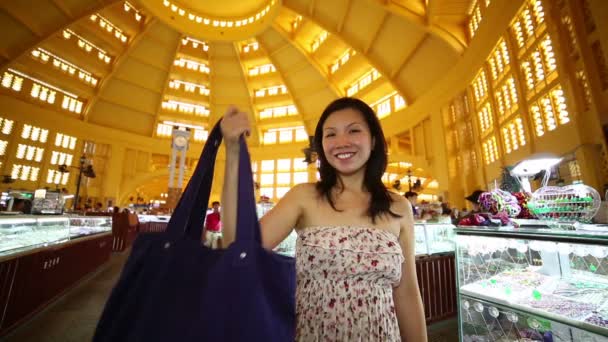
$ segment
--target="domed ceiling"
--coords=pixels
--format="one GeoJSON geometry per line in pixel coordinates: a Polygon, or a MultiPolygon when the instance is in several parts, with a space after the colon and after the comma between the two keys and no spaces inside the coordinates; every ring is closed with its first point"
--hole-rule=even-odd
{"type": "MultiPolygon", "coordinates": [[[[268,147],[281,139],[281,134],[292,135],[294,155],[301,155],[302,144],[306,144],[324,107],[335,98],[348,95],[358,97],[373,105],[380,117],[401,116],[404,123],[408,121],[408,108],[453,66],[466,48],[465,23],[473,1],[467,0],[221,0],[148,0],[134,1],[88,0],[3,1],[0,5],[0,26],[4,35],[0,45],[0,64],[2,72],[40,81],[56,91],[57,102],[44,101],[22,93],[11,95],[64,113],[66,118],[157,139],[168,139],[172,125],[178,124],[194,129],[194,141],[204,141],[208,127],[217,121],[228,104],[235,104],[250,114],[255,128],[249,143],[254,147],[268,147]]],[[[390,146],[402,148],[404,156],[412,155],[411,130],[390,127],[390,146]]]]}

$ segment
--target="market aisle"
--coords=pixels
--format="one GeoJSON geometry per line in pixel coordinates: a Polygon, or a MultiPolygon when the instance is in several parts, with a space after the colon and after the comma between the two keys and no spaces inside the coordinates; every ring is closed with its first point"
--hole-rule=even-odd
{"type": "Polygon", "coordinates": [[[112,287],[116,282],[129,251],[125,251],[119,254],[115,253],[111,255],[109,263],[91,278],[69,292],[55,304],[38,314],[33,319],[5,337],[7,342],[76,342],[91,341],[96,324],[112,287]]]}
{"type": "MultiPolygon", "coordinates": [[[[14,331],[2,340],[8,342],[80,342],[91,341],[96,324],[112,287],[115,283],[130,251],[126,251],[120,254],[112,254],[108,265],[92,277],[66,295],[53,305],[37,315],[30,321],[14,331]]],[[[456,319],[446,322],[437,324],[429,328],[429,342],[447,342],[458,341],[456,332],[457,326],[456,319]]]]}

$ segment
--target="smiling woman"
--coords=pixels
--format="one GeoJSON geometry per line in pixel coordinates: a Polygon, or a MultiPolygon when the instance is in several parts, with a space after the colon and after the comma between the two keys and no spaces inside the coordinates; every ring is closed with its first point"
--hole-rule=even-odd
{"type": "MultiPolygon", "coordinates": [[[[379,121],[373,110],[362,100],[351,98],[340,98],[329,104],[322,113],[315,131],[315,147],[319,154],[320,180],[315,184],[301,184],[292,188],[260,221],[263,247],[272,249],[295,229],[298,233],[296,252],[297,275],[296,314],[297,320],[296,341],[320,340],[411,341],[426,341],[425,322],[415,268],[413,222],[411,207],[403,197],[389,192],[382,182],[381,178],[387,166],[387,147],[379,121]]],[[[222,198],[223,202],[224,235],[227,245],[234,240],[236,219],[236,188],[230,185],[238,182],[237,174],[240,136],[250,130],[248,115],[230,106],[221,123],[226,145],[226,165],[222,198]]]]}

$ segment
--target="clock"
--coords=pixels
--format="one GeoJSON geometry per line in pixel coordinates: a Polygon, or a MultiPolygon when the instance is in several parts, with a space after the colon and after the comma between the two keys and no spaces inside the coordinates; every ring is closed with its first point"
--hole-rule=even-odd
{"type": "Polygon", "coordinates": [[[188,142],[187,138],[183,136],[179,135],[174,137],[173,142],[175,146],[181,148],[186,146],[188,142]]]}

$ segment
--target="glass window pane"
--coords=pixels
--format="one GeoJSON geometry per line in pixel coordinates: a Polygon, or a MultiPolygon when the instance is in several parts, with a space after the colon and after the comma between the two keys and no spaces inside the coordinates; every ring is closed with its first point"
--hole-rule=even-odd
{"type": "Polygon", "coordinates": [[[281,143],[292,142],[293,138],[293,131],[291,130],[284,130],[279,132],[279,142],[281,143]]]}
{"type": "Polygon", "coordinates": [[[308,172],[294,172],[293,176],[294,184],[308,183],[308,172]]]}
{"type": "Polygon", "coordinates": [[[276,143],[276,132],[274,131],[270,132],[265,132],[264,134],[263,141],[264,139],[264,144],[272,144],[276,143]]]}
{"type": "Polygon", "coordinates": [[[267,172],[274,171],[274,160],[263,160],[261,163],[261,171],[263,172],[267,172]]]}
{"type": "Polygon", "coordinates": [[[277,173],[277,184],[285,185],[289,185],[291,182],[291,174],[289,173],[277,173]]]}
{"type": "Polygon", "coordinates": [[[277,171],[290,171],[291,165],[291,160],[289,159],[280,159],[278,160],[277,161],[277,171]]]}
{"type": "Polygon", "coordinates": [[[262,174],[261,177],[261,185],[273,185],[274,183],[274,174],[262,174]]]}
{"type": "Polygon", "coordinates": [[[309,165],[305,162],[303,158],[297,158],[293,159],[293,167],[294,171],[300,171],[307,170],[308,166],[309,165]]]}

